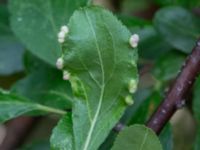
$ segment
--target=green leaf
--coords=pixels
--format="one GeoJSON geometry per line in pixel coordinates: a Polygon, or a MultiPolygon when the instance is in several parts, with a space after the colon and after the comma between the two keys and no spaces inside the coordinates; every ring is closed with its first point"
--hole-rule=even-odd
{"type": "Polygon", "coordinates": [[[200,1],[198,0],[154,0],[156,3],[162,6],[171,5],[180,5],[187,8],[191,8],[196,7],[196,9],[199,5],[200,7],[200,1]]]}
{"type": "Polygon", "coordinates": [[[1,19],[0,26],[0,31],[1,35],[5,33],[6,35],[9,31],[10,33],[9,24],[9,13],[7,7],[8,6],[4,4],[0,4],[0,21],[1,19]]]}
{"type": "MultiPolygon", "coordinates": [[[[142,124],[146,123],[149,118],[152,114],[157,108],[162,100],[162,96],[160,93],[160,92],[152,90],[152,88],[148,88],[146,89],[138,89],[138,90],[135,94],[135,100],[136,98],[134,105],[128,108],[120,121],[123,124],[129,125],[134,124],[142,124]]],[[[172,132],[170,127],[172,126],[168,125],[167,125],[162,132],[159,137],[164,149],[165,150],[172,150],[173,144],[172,132]]],[[[116,137],[116,132],[112,131],[110,134],[106,141],[105,141],[101,147],[101,150],[108,149],[110,149],[110,146],[111,148],[116,137]]]]}
{"type": "Polygon", "coordinates": [[[51,145],[51,149],[54,150],[69,150],[74,149],[73,146],[74,146],[73,143],[73,135],[72,120],[71,116],[67,114],[67,115],[64,116],[59,122],[57,126],[53,129],[53,133],[52,133],[50,141],[51,145]]]}
{"type": "Polygon", "coordinates": [[[98,149],[99,150],[110,150],[113,145],[114,141],[115,141],[116,137],[118,134],[116,131],[112,130],[109,135],[108,135],[106,139],[101,145],[98,149]]]}
{"type": "Polygon", "coordinates": [[[117,16],[129,29],[136,27],[144,27],[148,25],[151,25],[151,22],[147,20],[137,17],[133,16],[130,16],[121,14],[117,16]]]}
{"type": "Polygon", "coordinates": [[[100,7],[86,7],[75,12],[71,18],[68,25],[69,29],[69,33],[64,44],[63,56],[64,62],[64,70],[69,72],[71,75],[70,80],[75,98],[73,109],[73,114],[72,118],[73,122],[73,127],[75,142],[75,150],[96,150],[105,139],[109,132],[121,117],[127,105],[125,101],[126,95],[130,99],[129,87],[131,82],[132,88],[136,88],[138,79],[136,63],[137,57],[137,49],[133,49],[129,44],[129,39],[131,35],[127,28],[120,23],[110,12],[100,7]]]}
{"type": "MultiPolygon", "coordinates": [[[[144,124],[149,118],[153,113],[157,107],[160,103],[162,99],[162,95],[158,92],[157,91],[153,91],[150,96],[142,100],[142,101],[137,108],[134,108],[134,105],[132,106],[133,108],[131,109],[136,109],[132,115],[130,116],[132,116],[130,120],[129,119],[129,124],[137,123],[142,124],[144,124]]],[[[138,101],[137,103],[139,103],[138,101]]]]}
{"type": "Polygon", "coordinates": [[[67,24],[68,21],[74,10],[82,6],[86,5],[87,1],[85,0],[78,0],[74,1],[70,0],[32,0],[34,1],[26,0],[10,0],[9,6],[11,14],[11,25],[13,30],[16,35],[22,42],[27,48],[29,50],[34,54],[45,61],[55,66],[56,59],[61,55],[61,47],[57,40],[57,34],[61,26],[67,24]]]}
{"type": "Polygon", "coordinates": [[[198,38],[200,34],[200,27],[199,29],[200,23],[200,19],[188,11],[180,7],[167,7],[158,11],[154,19],[154,23],[156,28],[165,40],[175,48],[182,51],[187,53],[191,52],[192,48],[194,47],[195,43],[198,38]]]}
{"type": "Polygon", "coordinates": [[[165,82],[171,80],[176,77],[176,76],[181,68],[185,60],[186,57],[187,56],[182,53],[175,51],[169,51],[169,52],[162,56],[156,61],[155,66],[152,72],[153,72],[153,75],[161,82],[165,82]]]}
{"type": "MultiPolygon", "coordinates": [[[[161,100],[157,98],[158,96],[152,96],[152,89],[149,88],[145,89],[140,89],[140,87],[134,95],[135,98],[134,105],[131,106],[127,108],[123,116],[120,120],[119,122],[125,125],[129,125],[137,123],[138,124],[144,124],[149,116],[149,109],[152,105],[151,106],[152,101],[159,101],[161,100]],[[151,97],[153,98],[150,98],[151,97]]],[[[111,131],[109,135],[102,145],[101,146],[99,150],[111,149],[111,147],[112,147],[117,135],[116,131],[111,131]]],[[[143,82],[142,80],[141,82],[143,82]]],[[[154,94],[155,95],[155,91],[154,94]]],[[[152,109],[151,111],[153,111],[152,109]]]]}
{"type": "Polygon", "coordinates": [[[19,72],[23,70],[23,65],[22,60],[24,52],[24,48],[23,47],[16,39],[13,35],[1,36],[0,34],[0,74],[3,75],[9,75],[13,73],[19,72]]]}
{"type": "Polygon", "coordinates": [[[62,109],[67,109],[71,108],[72,94],[71,88],[69,82],[63,80],[62,77],[62,72],[56,69],[49,66],[42,61],[36,58],[32,55],[30,53],[26,53],[25,62],[25,66],[28,66],[27,70],[29,74],[24,78],[18,81],[14,84],[12,88],[12,92],[22,95],[28,98],[32,101],[35,102],[52,107],[62,109]]]}
{"type": "MultiPolygon", "coordinates": [[[[162,99],[162,94],[158,91],[157,91],[151,86],[149,87],[143,88],[139,88],[135,94],[134,93],[135,101],[134,105],[133,105],[126,109],[126,111],[120,121],[121,122],[124,124],[130,125],[133,124],[145,124],[146,122],[155,110],[160,103],[162,99]]],[[[141,81],[140,85],[143,82],[146,82],[141,80],[141,81]]]]}
{"type": "Polygon", "coordinates": [[[140,58],[147,59],[155,60],[159,58],[159,57],[167,52],[173,48],[157,33],[157,32],[153,26],[147,26],[143,28],[137,31],[136,31],[140,36],[140,41],[138,46],[139,50],[139,54],[140,58]]]}
{"type": "Polygon", "coordinates": [[[23,47],[19,42],[13,35],[9,27],[8,20],[9,17],[6,6],[2,5],[0,5],[0,45],[0,74],[3,75],[9,75],[13,73],[22,71],[23,70],[22,57],[24,52],[24,48],[23,47]]]}
{"type": "Polygon", "coordinates": [[[128,127],[127,127],[119,133],[119,134],[116,140],[112,149],[113,150],[150,150],[162,150],[162,148],[161,143],[160,143],[158,138],[152,130],[142,125],[133,125],[128,127]]]}
{"type": "Polygon", "coordinates": [[[0,90],[0,121],[1,123],[11,119],[27,113],[35,111],[34,112],[33,114],[37,114],[37,112],[42,112],[46,113],[47,112],[51,112],[59,114],[65,114],[65,112],[61,110],[59,110],[42,105],[35,103],[32,102],[22,97],[15,94],[10,93],[7,91],[0,90]]]}

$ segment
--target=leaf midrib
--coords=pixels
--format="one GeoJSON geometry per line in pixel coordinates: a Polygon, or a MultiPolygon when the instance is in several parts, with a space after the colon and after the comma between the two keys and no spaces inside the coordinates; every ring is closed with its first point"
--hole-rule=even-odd
{"type": "Polygon", "coordinates": [[[138,150],[143,150],[143,148],[148,136],[148,129],[146,129],[146,132],[143,138],[143,140],[140,146],[140,149],[138,150]]]}
{"type": "Polygon", "coordinates": [[[100,63],[102,75],[102,81],[101,85],[102,84],[100,89],[101,89],[99,101],[98,105],[97,110],[95,113],[95,115],[93,119],[92,120],[91,125],[89,131],[87,135],[86,142],[85,140],[84,145],[83,150],[87,150],[90,143],[93,131],[97,121],[97,119],[99,115],[101,109],[103,97],[104,95],[105,82],[105,78],[104,67],[101,54],[99,46],[97,41],[97,37],[93,26],[91,22],[90,18],[86,11],[84,11],[91,30],[95,40],[96,49],[97,51],[100,63]]]}

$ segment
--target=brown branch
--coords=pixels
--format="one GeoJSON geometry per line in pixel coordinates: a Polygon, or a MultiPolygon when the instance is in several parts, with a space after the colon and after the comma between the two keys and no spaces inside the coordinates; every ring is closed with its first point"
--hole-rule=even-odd
{"type": "Polygon", "coordinates": [[[186,101],[184,98],[186,97],[192,87],[193,84],[200,71],[200,40],[198,40],[197,43],[192,52],[188,57],[180,72],[173,85],[170,89],[165,98],[157,110],[152,116],[149,121],[148,120],[147,126],[152,129],[158,134],[160,133],[163,128],[172,116],[176,111],[178,109],[184,106],[186,101]]]}
{"type": "Polygon", "coordinates": [[[6,124],[7,130],[7,134],[3,142],[0,146],[0,150],[11,150],[15,149],[20,146],[24,142],[26,138],[29,134],[32,129],[33,129],[34,125],[38,122],[39,118],[25,117],[20,117],[15,119],[14,119],[9,122],[6,124]]]}

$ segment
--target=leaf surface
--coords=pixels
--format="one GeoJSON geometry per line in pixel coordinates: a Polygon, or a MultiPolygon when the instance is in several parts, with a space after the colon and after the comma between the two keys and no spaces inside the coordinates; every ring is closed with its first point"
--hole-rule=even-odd
{"type": "Polygon", "coordinates": [[[72,120],[71,116],[68,114],[66,115],[60,120],[58,124],[53,130],[53,132],[51,136],[50,143],[51,141],[51,149],[54,150],[69,150],[74,149],[73,146],[74,146],[73,143],[73,135],[72,120]]]}
{"type": "Polygon", "coordinates": [[[30,113],[30,111],[33,115],[38,113],[39,112],[47,113],[48,112],[52,112],[60,114],[65,114],[65,112],[61,110],[59,110],[42,105],[35,103],[32,102],[25,98],[9,92],[8,91],[0,90],[0,121],[1,123],[27,113],[30,113]]]}
{"type": "Polygon", "coordinates": [[[9,27],[9,23],[8,22],[9,18],[9,14],[6,6],[4,5],[0,5],[0,45],[0,74],[3,75],[9,75],[14,73],[19,72],[23,70],[22,57],[24,52],[24,48],[14,36],[9,27]]]}
{"type": "Polygon", "coordinates": [[[166,53],[162,56],[155,62],[155,66],[152,72],[156,79],[160,81],[158,82],[164,82],[169,81],[176,77],[176,76],[181,68],[186,58],[186,55],[177,51],[170,51],[166,53]]]}
{"type": "Polygon", "coordinates": [[[150,150],[162,150],[162,147],[160,142],[158,138],[154,132],[150,129],[142,125],[133,125],[131,126],[126,128],[120,132],[116,140],[112,149],[113,150],[150,150]]]}
{"type": "Polygon", "coordinates": [[[86,5],[87,1],[85,0],[44,0],[31,0],[33,1],[27,0],[10,0],[9,4],[11,15],[11,26],[14,32],[21,41],[27,48],[29,50],[34,54],[45,61],[52,65],[56,65],[55,64],[57,57],[61,55],[61,47],[57,40],[57,34],[61,26],[67,24],[68,21],[74,10],[82,6],[86,5]]]}
{"type": "Polygon", "coordinates": [[[138,79],[136,63],[137,59],[137,50],[132,48],[129,44],[129,39],[131,35],[127,28],[120,23],[110,12],[100,7],[86,7],[75,12],[71,18],[68,25],[70,31],[63,46],[64,46],[64,51],[63,55],[64,61],[64,70],[69,72],[71,75],[70,80],[75,98],[73,109],[73,117],[72,115],[75,144],[75,150],[96,150],[105,139],[109,132],[121,117],[127,105],[125,102],[125,97],[129,95],[129,84],[131,79],[134,83],[133,86],[137,87],[137,81],[138,79]]]}
{"type": "Polygon", "coordinates": [[[194,46],[196,41],[199,37],[200,33],[200,27],[199,29],[200,23],[200,19],[187,10],[183,8],[173,6],[175,7],[166,7],[162,9],[157,12],[155,17],[154,20],[155,27],[165,40],[175,48],[182,51],[187,53],[191,52],[191,51],[194,46]]]}
{"type": "Polygon", "coordinates": [[[188,8],[198,8],[196,7],[200,6],[200,1],[198,0],[154,0],[155,2],[162,6],[171,5],[177,5],[182,6],[188,8]]]}
{"type": "Polygon", "coordinates": [[[69,82],[63,80],[62,77],[62,72],[44,63],[44,62],[30,54],[31,53],[26,53],[25,58],[25,64],[28,75],[24,78],[16,82],[12,87],[12,92],[22,95],[27,98],[34,102],[56,108],[61,109],[71,109],[72,93],[71,88],[69,82]]]}

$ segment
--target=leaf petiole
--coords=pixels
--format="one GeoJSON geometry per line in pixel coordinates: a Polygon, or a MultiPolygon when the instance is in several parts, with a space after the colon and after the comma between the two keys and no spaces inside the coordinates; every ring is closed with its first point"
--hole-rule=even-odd
{"type": "Polygon", "coordinates": [[[43,111],[44,111],[57,114],[62,115],[64,115],[68,112],[58,109],[57,109],[50,107],[38,104],[37,106],[38,108],[39,109],[43,111]]]}

